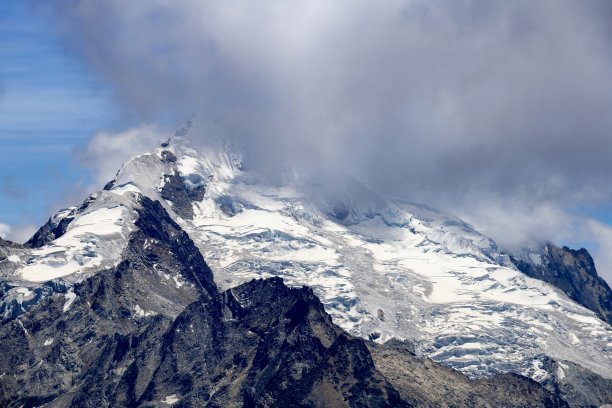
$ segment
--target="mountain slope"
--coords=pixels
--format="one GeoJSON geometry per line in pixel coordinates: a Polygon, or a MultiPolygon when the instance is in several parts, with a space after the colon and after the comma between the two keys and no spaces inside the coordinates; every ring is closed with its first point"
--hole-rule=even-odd
{"type": "Polygon", "coordinates": [[[602,278],[598,276],[593,259],[586,249],[574,250],[565,247],[561,247],[548,243],[536,251],[529,251],[521,256],[510,258],[520,271],[531,277],[550,283],[562,290],[571,299],[595,312],[600,318],[612,325],[612,290],[602,278]]]}
{"type": "Polygon", "coordinates": [[[545,369],[552,374],[542,383],[547,389],[571,403],[572,406],[585,407],[597,407],[610,406],[612,399],[612,380],[603,378],[589,371],[578,365],[568,361],[557,361],[547,358],[544,362],[545,369]]]}
{"type": "MultiPolygon", "coordinates": [[[[448,408],[462,406],[476,408],[491,408],[498,407],[513,408],[566,406],[565,402],[533,381],[514,374],[500,374],[492,378],[471,380],[456,371],[427,359],[418,358],[406,343],[392,340],[384,344],[368,343],[375,364],[406,401],[415,406],[425,408],[448,408]]],[[[599,386],[598,390],[605,390],[610,383],[599,386]]]]}
{"type": "MultiPolygon", "coordinates": [[[[373,345],[374,361],[364,340],[352,337],[333,324],[323,306],[310,289],[289,289],[278,279],[252,281],[211,297],[205,292],[175,317],[137,307],[145,301],[140,284],[151,273],[130,262],[122,262],[117,268],[94,275],[75,285],[74,296],[56,294],[48,297],[18,318],[0,326],[1,377],[0,402],[3,406],[155,407],[222,406],[270,407],[293,406],[326,407],[387,407],[442,406],[436,392],[423,388],[406,387],[397,378],[419,371],[423,382],[431,384],[443,383],[453,394],[455,407],[473,407],[474,396],[470,388],[482,389],[478,382],[399,349],[394,349],[393,361],[410,362],[402,366],[388,364],[377,356],[380,349],[391,350],[388,346],[373,345]],[[378,371],[384,367],[385,377],[378,371]]],[[[504,391],[478,396],[479,406],[566,407],[566,403],[531,380],[515,376],[510,386],[504,376],[487,380],[491,387],[504,391]],[[529,398],[510,394],[509,390],[524,391],[529,398]]],[[[157,286],[148,289],[148,296],[158,296],[157,286]]]]}
{"type": "MultiPolygon", "coordinates": [[[[68,209],[55,216],[25,248],[7,248],[11,255],[0,260],[0,274],[3,278],[0,307],[9,321],[49,298],[122,265],[133,238],[154,222],[141,222],[143,203],[160,203],[150,213],[172,228],[160,238],[153,229],[140,242],[143,251],[162,242],[172,247],[151,257],[138,258],[163,293],[172,292],[146,304],[130,305],[140,317],[152,312],[172,320],[196,297],[199,285],[213,290],[209,273],[203,283],[190,277],[190,270],[177,255],[186,240],[174,241],[186,233],[195,246],[188,251],[201,253],[214,272],[214,280],[221,289],[232,288],[256,278],[280,276],[292,287],[311,286],[334,322],[352,335],[381,342],[394,338],[414,340],[417,353],[456,368],[474,378],[509,372],[525,375],[541,382],[556,381],[547,359],[573,362],[604,378],[612,378],[612,357],[609,352],[612,336],[611,327],[551,285],[531,278],[516,269],[509,256],[499,252],[494,242],[463,222],[422,205],[384,200],[351,178],[327,174],[311,177],[295,172],[276,184],[268,183],[242,167],[240,155],[225,148],[198,151],[178,137],[162,147],[128,160],[102,192],[92,195],[81,207],[68,209]]],[[[133,386],[142,391],[144,380],[133,386]]]]}
{"type": "Polygon", "coordinates": [[[174,312],[158,299],[167,297],[161,285],[149,286],[142,284],[158,277],[133,258],[150,259],[151,254],[129,250],[134,257],[121,262],[117,268],[96,274],[75,285],[71,292],[49,296],[20,317],[0,326],[1,375],[0,402],[3,406],[69,406],[90,407],[123,406],[182,406],[233,406],[406,406],[397,393],[376,370],[367,349],[361,340],[353,339],[331,324],[331,320],[311,291],[289,289],[279,280],[252,282],[212,298],[210,293],[202,289],[199,298],[174,318],[174,312]]]}
{"type": "Polygon", "coordinates": [[[105,378],[120,375],[130,358],[135,358],[139,348],[148,343],[154,347],[158,339],[150,339],[153,333],[162,332],[188,304],[198,299],[209,299],[217,293],[211,272],[200,253],[189,238],[168,215],[161,205],[145,197],[139,197],[135,206],[135,230],[131,235],[116,267],[100,271],[76,283],[61,282],[62,277],[45,286],[51,289],[18,315],[4,322],[0,328],[2,387],[1,406],[17,405],[36,406],[51,401],[58,406],[65,406],[80,395],[91,396],[89,392],[99,384],[101,375],[105,378]]]}
{"type": "Polygon", "coordinates": [[[354,180],[344,176],[302,177],[299,172],[291,174],[280,184],[265,183],[254,173],[242,169],[240,156],[227,149],[217,149],[201,153],[177,138],[166,146],[128,161],[109,186],[109,191],[133,190],[160,200],[195,242],[215,272],[215,279],[222,288],[229,288],[254,278],[282,276],[289,285],[313,287],[336,323],[353,335],[384,341],[392,337],[413,339],[419,352],[474,376],[512,371],[540,380],[549,375],[542,368],[543,356],[576,362],[605,377],[612,377],[612,359],[607,351],[612,339],[612,328],[551,285],[530,278],[516,269],[509,256],[499,252],[494,242],[459,220],[427,207],[409,203],[385,201],[354,180]]]}
{"type": "Polygon", "coordinates": [[[352,338],[333,325],[317,298],[308,289],[288,289],[279,278],[266,281],[252,281],[225,292],[209,303],[193,303],[176,319],[163,341],[159,366],[139,403],[146,405],[173,395],[184,405],[199,404],[214,406],[230,406],[238,402],[240,406],[355,406],[371,407],[408,406],[400,399],[399,395],[376,370],[367,349],[361,340],[352,338]]]}

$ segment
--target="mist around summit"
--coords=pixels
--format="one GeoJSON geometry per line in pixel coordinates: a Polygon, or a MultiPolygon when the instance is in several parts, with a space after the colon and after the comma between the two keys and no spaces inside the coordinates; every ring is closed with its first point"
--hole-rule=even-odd
{"type": "Polygon", "coordinates": [[[226,138],[246,152],[246,163],[275,180],[289,162],[307,168],[336,168],[355,177],[382,195],[425,203],[459,215],[512,250],[548,240],[589,245],[606,275],[611,268],[612,229],[591,214],[609,210],[612,193],[610,182],[612,83],[611,7],[607,1],[522,1],[510,2],[397,0],[378,5],[368,1],[259,2],[155,1],[126,4],[117,0],[90,2],[57,0],[41,7],[64,35],[68,51],[77,53],[114,92],[129,125],[118,129],[101,129],[86,150],[88,163],[107,175],[119,157],[129,158],[128,151],[149,143],[151,127],[175,128],[195,111],[204,129],[196,135],[196,144],[219,138],[226,138]],[[116,144],[101,149],[95,144],[104,137],[116,144]]]}

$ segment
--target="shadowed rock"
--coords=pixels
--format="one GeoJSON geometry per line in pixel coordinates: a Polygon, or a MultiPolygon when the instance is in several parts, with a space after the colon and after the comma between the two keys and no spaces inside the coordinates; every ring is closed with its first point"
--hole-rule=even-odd
{"type": "Polygon", "coordinates": [[[586,249],[574,250],[564,247],[560,248],[548,242],[538,254],[541,258],[541,262],[533,262],[530,258],[520,259],[511,256],[511,259],[520,271],[533,278],[541,280],[552,284],[561,290],[569,297],[578,303],[595,312],[600,318],[612,325],[612,291],[604,279],[598,276],[593,259],[586,249]]]}
{"type": "Polygon", "coordinates": [[[176,319],[163,342],[161,363],[141,401],[147,407],[171,395],[180,399],[179,406],[255,406],[284,407],[294,406],[357,407],[407,406],[382,375],[377,372],[364,342],[348,335],[332,323],[320,302],[309,289],[288,289],[279,278],[252,281],[225,292],[209,302],[197,302],[191,305],[176,319]]]}
{"type": "Polygon", "coordinates": [[[513,408],[568,407],[567,403],[532,380],[515,374],[502,374],[486,379],[471,380],[459,372],[428,359],[418,357],[412,352],[409,344],[396,340],[392,340],[382,345],[370,342],[368,345],[377,368],[400,393],[404,400],[417,407],[446,408],[456,407],[475,408],[494,408],[498,407],[513,408]]]}
{"type": "Polygon", "coordinates": [[[607,404],[612,405],[612,379],[606,379],[574,363],[567,361],[556,361],[547,357],[544,361],[543,367],[551,376],[542,382],[546,388],[561,396],[573,406],[582,407],[600,407],[607,404]]]}
{"type": "Polygon", "coordinates": [[[163,406],[162,401],[177,399],[176,407],[203,406],[266,406],[375,407],[408,406],[375,367],[363,340],[353,338],[334,325],[310,289],[289,289],[278,279],[250,282],[211,298],[203,293],[201,299],[191,304],[174,320],[161,313],[144,316],[133,309],[134,302],[144,302],[145,292],[135,287],[141,273],[122,266],[99,274],[74,287],[76,298],[65,312],[65,296],[57,294],[48,298],[23,316],[0,327],[0,370],[5,373],[0,391],[0,405],[36,406],[47,403],[49,407],[163,406]]]}

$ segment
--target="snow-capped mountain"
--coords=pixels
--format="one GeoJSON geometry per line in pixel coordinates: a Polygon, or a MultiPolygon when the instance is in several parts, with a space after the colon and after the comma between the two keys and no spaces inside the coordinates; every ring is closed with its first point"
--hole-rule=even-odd
{"type": "MultiPolygon", "coordinates": [[[[242,168],[241,156],[227,147],[199,151],[179,136],[159,148],[128,160],[104,189],[88,198],[83,205],[58,212],[25,247],[5,248],[7,254],[0,263],[1,275],[11,283],[4,294],[14,307],[4,309],[5,317],[37,296],[35,290],[50,279],[68,287],[117,264],[135,229],[142,196],[159,201],[175,222],[189,235],[214,273],[216,285],[225,290],[256,278],[279,276],[290,286],[311,286],[337,325],[354,335],[381,343],[393,338],[408,339],[415,344],[416,352],[451,366],[474,378],[501,372],[517,372],[541,382],[553,375],[545,367],[546,358],[575,363],[605,378],[612,378],[612,327],[551,284],[528,277],[514,266],[510,256],[500,252],[494,242],[462,221],[422,205],[383,199],[347,175],[304,176],[295,171],[280,183],[266,183],[255,174],[242,168]]],[[[159,277],[180,288],[182,276],[161,270],[159,277]]]]}

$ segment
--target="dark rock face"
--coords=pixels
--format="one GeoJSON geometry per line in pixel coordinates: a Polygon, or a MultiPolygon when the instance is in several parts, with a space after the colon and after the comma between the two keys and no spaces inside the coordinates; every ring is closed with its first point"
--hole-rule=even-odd
{"type": "Polygon", "coordinates": [[[0,371],[4,373],[0,390],[0,405],[64,407],[164,406],[164,401],[176,401],[175,407],[208,406],[282,407],[286,406],[335,407],[407,407],[398,394],[377,370],[363,341],[351,337],[332,324],[322,305],[309,289],[289,289],[278,279],[250,282],[211,298],[203,292],[201,299],[188,306],[176,319],[160,314],[149,316],[134,314],[134,302],[146,303],[146,298],[158,295],[140,287],[143,272],[131,270],[125,263],[114,269],[96,275],[73,288],[76,298],[66,311],[66,296],[57,294],[47,298],[28,313],[0,327],[0,371]]]}
{"type": "Polygon", "coordinates": [[[483,408],[506,407],[504,408],[568,407],[567,403],[532,380],[515,374],[502,374],[487,379],[471,380],[457,371],[425,358],[419,358],[412,352],[409,344],[400,341],[392,340],[383,345],[367,343],[377,368],[400,393],[403,399],[414,406],[444,408],[448,407],[483,408]]]}
{"type": "Polygon", "coordinates": [[[168,406],[163,401],[176,401],[175,406],[316,406],[367,407],[408,406],[375,367],[363,340],[351,338],[334,324],[310,289],[289,289],[278,279],[251,282],[218,295],[211,271],[189,237],[170,217],[160,203],[142,197],[135,230],[118,266],[101,272],[69,288],[53,281],[40,287],[51,288],[27,309],[0,324],[0,406],[97,407],[132,406],[168,406]]]}
{"type": "Polygon", "coordinates": [[[176,274],[195,288],[210,296],[216,295],[217,291],[212,272],[199,251],[188,235],[170,216],[160,203],[145,197],[141,197],[141,208],[137,209],[139,217],[135,224],[139,229],[132,235],[128,247],[132,250],[126,251],[124,259],[132,264],[129,266],[133,269],[137,266],[147,270],[154,269],[157,275],[167,273],[173,276],[177,288],[181,290],[180,295],[184,296],[182,292],[183,288],[176,274]]]}
{"type": "Polygon", "coordinates": [[[566,361],[557,361],[547,358],[544,362],[544,369],[550,373],[550,377],[543,382],[544,386],[556,394],[561,396],[573,406],[580,407],[600,407],[606,404],[612,404],[612,379],[606,379],[576,364],[566,361]]]}
{"type": "Polygon", "coordinates": [[[158,407],[171,405],[177,407],[455,407],[567,407],[566,403],[531,380],[511,374],[474,381],[447,367],[415,356],[404,343],[395,341],[380,345],[353,338],[334,325],[320,302],[309,288],[289,289],[278,278],[252,281],[212,297],[205,293],[174,318],[166,314],[145,315],[133,312],[135,302],[154,308],[147,299],[158,295],[149,288],[142,288],[142,270],[133,271],[123,263],[118,268],[95,275],[74,288],[75,300],[66,308],[67,296],[55,294],[21,317],[0,326],[0,370],[3,374],[0,390],[0,406],[97,407],[158,407]]]}
{"type": "MultiPolygon", "coordinates": [[[[140,196],[136,226],[117,266],[100,272],[72,286],[65,286],[60,279],[40,285],[40,295],[26,308],[4,309],[5,318],[0,325],[0,406],[93,407],[227,407],[451,407],[566,407],[562,400],[531,380],[510,374],[473,382],[458,372],[428,360],[417,358],[406,343],[392,341],[382,346],[352,337],[333,324],[321,303],[309,288],[292,289],[285,286],[281,279],[255,280],[221,293],[217,291],[212,272],[190,238],[170,216],[159,202],[140,196]]],[[[597,401],[607,398],[605,380],[594,378],[573,389],[561,381],[554,391],[580,402],[574,394],[584,393],[584,387],[595,384],[602,393],[597,401]]],[[[6,282],[0,282],[0,291],[8,289],[6,282]]]]}
{"type": "Polygon", "coordinates": [[[342,221],[346,219],[350,214],[349,210],[345,204],[341,202],[336,202],[338,203],[335,203],[332,209],[332,217],[338,220],[338,221],[342,221]]]}
{"type": "Polygon", "coordinates": [[[161,197],[168,201],[172,202],[172,207],[175,213],[184,219],[193,219],[193,202],[202,200],[206,191],[206,187],[201,182],[201,180],[195,180],[192,183],[188,183],[180,176],[176,174],[164,175],[164,184],[160,191],[161,197]]]}
{"type": "Polygon", "coordinates": [[[41,247],[65,234],[69,225],[74,219],[77,214],[83,212],[97,198],[97,194],[93,194],[86,199],[78,208],[74,207],[69,209],[64,210],[49,219],[24,245],[26,248],[37,248],[41,247]]]}
{"type": "Polygon", "coordinates": [[[0,239],[0,264],[5,261],[6,261],[9,256],[11,255],[14,250],[22,249],[23,245],[18,244],[11,241],[5,240],[1,238],[0,239]]]}
{"type": "Polygon", "coordinates": [[[65,293],[67,290],[65,286],[60,282],[51,281],[32,289],[32,296],[26,300],[18,300],[11,297],[9,291],[16,286],[0,280],[0,323],[17,318],[20,315],[24,313],[30,308],[37,304],[45,297],[49,296],[54,293],[65,293]]]}
{"type": "Polygon", "coordinates": [[[209,302],[197,302],[189,306],[175,321],[164,339],[160,364],[139,403],[149,407],[171,395],[179,398],[179,406],[223,406],[268,407],[319,406],[358,407],[407,406],[382,375],[377,372],[367,349],[362,340],[352,338],[332,324],[322,305],[310,289],[288,289],[280,278],[250,282],[225,292],[209,302]]]}
{"type": "MultiPolygon", "coordinates": [[[[162,161],[165,163],[175,163],[177,162],[177,158],[173,153],[168,150],[164,150],[161,154],[162,161]]],[[[164,146],[164,144],[162,144],[162,147],[166,147],[169,145],[164,146]]]]}
{"type": "Polygon", "coordinates": [[[19,244],[11,241],[0,238],[0,248],[4,247],[7,248],[20,248],[23,246],[19,244]]]}
{"type": "Polygon", "coordinates": [[[75,211],[72,211],[71,213],[63,217],[56,219],[50,218],[27,242],[23,245],[30,248],[38,248],[64,235],[70,222],[74,219],[75,211]]]}
{"type": "MultiPolygon", "coordinates": [[[[137,275],[128,271],[123,263],[115,270],[102,272],[74,287],[74,302],[70,304],[70,297],[59,293],[46,297],[28,312],[16,319],[2,325],[0,329],[0,371],[7,374],[2,380],[0,406],[38,406],[48,402],[52,406],[79,406],[73,399],[90,390],[94,384],[103,384],[99,379],[106,376],[111,384],[124,368],[124,358],[137,358],[137,344],[146,344],[147,335],[158,326],[168,327],[172,319],[160,315],[143,319],[133,319],[135,305],[150,294],[133,286],[139,281],[137,275]]],[[[92,395],[90,407],[105,395],[92,395]]]]}
{"type": "Polygon", "coordinates": [[[612,291],[606,282],[598,275],[592,258],[586,249],[574,250],[565,247],[561,248],[549,243],[542,250],[542,262],[537,264],[529,260],[515,258],[511,256],[512,261],[520,271],[533,278],[541,280],[552,284],[561,290],[569,297],[578,303],[595,312],[600,318],[612,325],[612,291]]]}
{"type": "MultiPolygon", "coordinates": [[[[152,297],[144,296],[144,301],[149,308],[142,308],[174,317],[180,313],[186,305],[199,298],[204,293],[210,296],[216,295],[217,291],[212,272],[195,245],[188,236],[157,201],[153,201],[146,197],[140,197],[140,206],[135,210],[139,215],[135,223],[138,228],[130,237],[128,244],[121,257],[121,261],[115,270],[119,273],[126,271],[139,274],[133,285],[156,295],[152,297]]],[[[64,294],[69,289],[61,278],[31,288],[32,295],[26,302],[17,300],[8,292],[18,284],[0,279],[0,319],[5,321],[14,319],[39,303],[46,297],[56,294],[64,294]]],[[[139,306],[146,306],[142,302],[139,306]]]]}
{"type": "Polygon", "coordinates": [[[241,203],[236,202],[233,198],[229,196],[224,195],[215,199],[216,203],[224,214],[230,217],[232,217],[241,212],[242,212],[243,206],[241,203]]]}
{"type": "Polygon", "coordinates": [[[111,404],[109,398],[118,393],[113,388],[125,376],[136,375],[127,369],[135,361],[141,361],[143,365],[138,367],[138,382],[132,382],[132,393],[142,392],[148,384],[147,377],[153,374],[151,359],[158,358],[163,335],[174,319],[194,300],[210,300],[217,292],[210,270],[192,241],[169,216],[160,204],[142,197],[137,224],[139,228],[131,237],[120,264],[111,270],[102,271],[69,289],[59,287],[42,297],[32,308],[21,315],[0,325],[0,373],[6,373],[1,377],[0,406],[37,406],[47,403],[52,407],[77,406],[120,406],[125,404],[111,404]]]}

